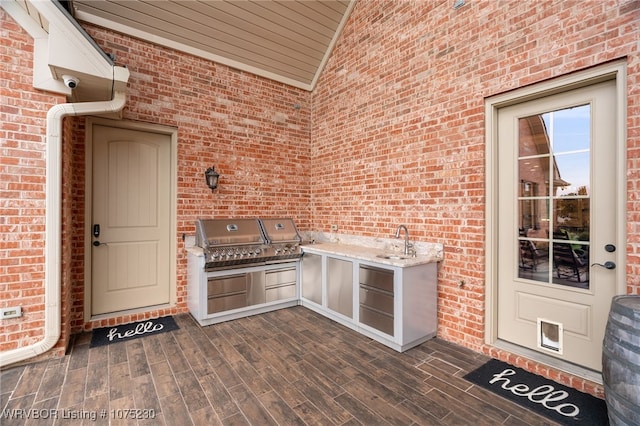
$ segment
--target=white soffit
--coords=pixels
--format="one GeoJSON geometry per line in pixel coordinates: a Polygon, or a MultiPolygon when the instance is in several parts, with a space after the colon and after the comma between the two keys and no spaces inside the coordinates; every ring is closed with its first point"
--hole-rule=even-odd
{"type": "Polygon", "coordinates": [[[76,19],[88,22],[155,43],[217,62],[306,90],[312,91],[356,0],[147,0],[73,0],[76,19]]]}
{"type": "Polygon", "coordinates": [[[129,75],[128,69],[121,67],[115,67],[112,61],[57,2],[46,0],[0,0],[0,5],[34,39],[33,86],[39,89],[67,95],[73,102],[102,100],[111,98],[114,90],[125,90],[129,75]],[[78,87],[72,90],[64,82],[64,75],[70,75],[79,80],[78,87]]]}

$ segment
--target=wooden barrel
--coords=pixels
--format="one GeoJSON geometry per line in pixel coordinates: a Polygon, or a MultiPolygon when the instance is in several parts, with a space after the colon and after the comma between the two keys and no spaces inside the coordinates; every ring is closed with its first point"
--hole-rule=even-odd
{"type": "Polygon", "coordinates": [[[640,296],[625,295],[613,297],[603,343],[603,368],[602,372],[606,403],[610,424],[614,426],[620,425],[640,425],[640,296]]]}

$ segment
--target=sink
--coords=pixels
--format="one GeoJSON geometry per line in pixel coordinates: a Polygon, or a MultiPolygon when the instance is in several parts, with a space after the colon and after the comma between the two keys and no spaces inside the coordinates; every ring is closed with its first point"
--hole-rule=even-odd
{"type": "Polygon", "coordinates": [[[411,257],[414,257],[410,255],[394,254],[381,254],[376,256],[376,257],[384,259],[400,260],[413,258],[411,257]]]}

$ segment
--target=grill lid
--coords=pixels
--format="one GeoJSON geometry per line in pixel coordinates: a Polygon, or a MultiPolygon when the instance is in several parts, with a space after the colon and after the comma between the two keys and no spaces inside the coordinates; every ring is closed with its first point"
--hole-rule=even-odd
{"type": "Polygon", "coordinates": [[[205,248],[240,245],[257,244],[265,244],[266,242],[263,236],[258,219],[198,219],[196,222],[196,245],[205,248]]]}
{"type": "Polygon", "coordinates": [[[296,243],[300,243],[302,240],[298,232],[292,219],[290,218],[278,218],[274,219],[261,219],[261,223],[266,237],[270,244],[283,242],[296,243]]]}

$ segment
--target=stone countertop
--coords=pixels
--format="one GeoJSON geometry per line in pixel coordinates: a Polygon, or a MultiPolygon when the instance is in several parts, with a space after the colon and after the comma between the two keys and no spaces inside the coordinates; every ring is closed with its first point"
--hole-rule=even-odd
{"type": "Polygon", "coordinates": [[[313,243],[303,244],[302,248],[304,252],[323,254],[330,254],[358,259],[370,262],[397,267],[409,267],[429,263],[437,262],[442,260],[442,251],[437,247],[430,252],[426,253],[419,252],[416,257],[402,258],[381,258],[377,255],[396,255],[402,254],[395,251],[391,251],[380,248],[339,243],[327,242],[313,243]]]}
{"type": "Polygon", "coordinates": [[[186,252],[192,254],[198,257],[204,257],[204,252],[202,248],[197,246],[187,246],[189,247],[185,247],[186,252]]]}

